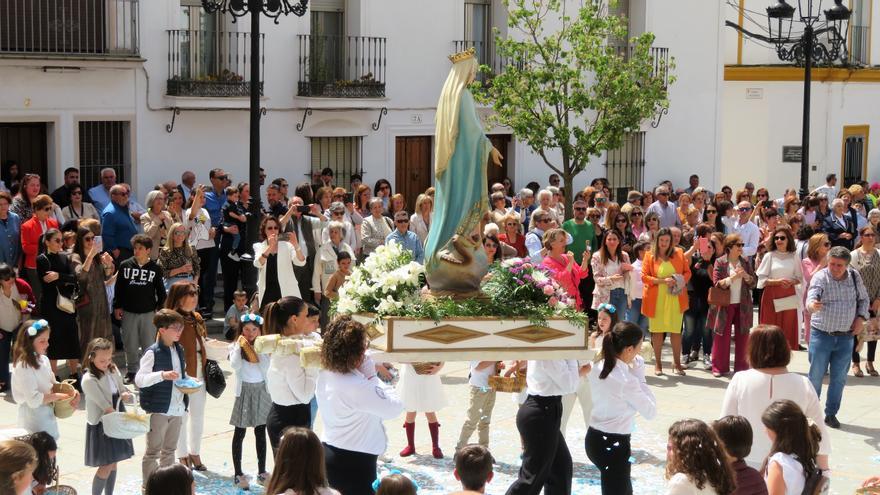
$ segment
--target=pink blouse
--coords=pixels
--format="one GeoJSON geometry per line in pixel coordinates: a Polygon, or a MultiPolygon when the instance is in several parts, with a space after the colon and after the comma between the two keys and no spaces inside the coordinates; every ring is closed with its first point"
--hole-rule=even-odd
{"type": "Polygon", "coordinates": [[[588,271],[583,270],[579,264],[572,262],[570,270],[568,267],[568,258],[566,257],[564,262],[560,263],[548,255],[543,261],[541,266],[549,271],[551,276],[576,302],[576,307],[579,311],[583,309],[583,302],[578,288],[580,281],[588,276],[588,271]]]}

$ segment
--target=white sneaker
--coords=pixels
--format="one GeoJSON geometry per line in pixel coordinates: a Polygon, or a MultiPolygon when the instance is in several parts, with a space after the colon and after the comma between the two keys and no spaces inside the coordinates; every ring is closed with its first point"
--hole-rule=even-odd
{"type": "Polygon", "coordinates": [[[234,261],[238,262],[240,261],[240,257],[235,252],[231,252],[226,256],[230,259],[234,261]]]}

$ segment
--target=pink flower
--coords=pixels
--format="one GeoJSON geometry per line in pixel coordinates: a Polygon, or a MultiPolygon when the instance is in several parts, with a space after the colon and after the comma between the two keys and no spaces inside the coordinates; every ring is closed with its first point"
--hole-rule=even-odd
{"type": "Polygon", "coordinates": [[[555,297],[551,297],[548,301],[548,302],[550,305],[555,307],[558,303],[559,302],[557,298],[555,297]]]}
{"type": "Polygon", "coordinates": [[[554,291],[553,287],[549,286],[550,285],[545,285],[543,288],[543,293],[547,296],[551,296],[553,295],[555,291],[554,291]]]}

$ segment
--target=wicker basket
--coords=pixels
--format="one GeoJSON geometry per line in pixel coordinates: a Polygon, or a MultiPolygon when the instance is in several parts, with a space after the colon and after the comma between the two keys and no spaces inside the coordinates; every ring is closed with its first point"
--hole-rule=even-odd
{"type": "Polygon", "coordinates": [[[101,421],[105,435],[111,438],[122,439],[132,439],[150,432],[150,416],[135,406],[131,411],[123,412],[119,411],[122,401],[118,400],[115,408],[116,412],[106,414],[102,416],[101,421]]]}
{"type": "Polygon", "coordinates": [[[58,400],[53,403],[54,415],[60,419],[64,419],[73,415],[75,408],[71,406],[71,402],[74,398],[77,392],[73,385],[76,381],[72,379],[67,379],[60,383],[53,384],[52,393],[60,393],[67,394],[69,397],[65,399],[58,400]]]}
{"type": "Polygon", "coordinates": [[[229,343],[221,340],[211,339],[207,339],[205,342],[205,347],[207,359],[220,362],[228,359],[229,349],[229,343]]]}
{"type": "Polygon", "coordinates": [[[412,363],[411,365],[417,374],[422,375],[428,375],[433,367],[442,364],[439,362],[419,362],[417,363],[412,363]]]}
{"type": "Polygon", "coordinates": [[[513,376],[504,377],[496,375],[490,376],[488,382],[490,387],[498,392],[513,393],[519,393],[523,391],[526,385],[526,371],[521,372],[515,372],[513,376]]]}
{"type": "Polygon", "coordinates": [[[199,384],[196,386],[191,386],[188,384],[181,384],[179,380],[174,381],[174,386],[183,393],[187,395],[194,393],[200,390],[205,384],[198,382],[194,379],[191,381],[199,384]]]}
{"type": "Polygon", "coordinates": [[[45,495],[77,495],[76,489],[71,486],[67,485],[56,485],[49,488],[45,493],[45,495]]]}

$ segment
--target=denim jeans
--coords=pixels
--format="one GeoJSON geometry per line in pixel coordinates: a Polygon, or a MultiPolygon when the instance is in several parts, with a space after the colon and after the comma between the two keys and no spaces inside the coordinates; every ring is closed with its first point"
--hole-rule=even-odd
{"type": "Polygon", "coordinates": [[[707,302],[691,296],[689,309],[684,314],[684,330],[682,352],[684,354],[694,351],[698,351],[702,344],[704,356],[711,354],[713,332],[706,327],[709,306],[707,302]]]}
{"type": "Polygon", "coordinates": [[[843,391],[847,378],[853,347],[853,340],[852,335],[848,334],[833,336],[828,333],[812,327],[808,354],[810,363],[808,376],[811,383],[816,390],[817,396],[821,397],[822,380],[827,369],[830,374],[828,392],[825,409],[825,416],[836,415],[840,408],[843,391]]]}
{"type": "Polygon", "coordinates": [[[618,312],[618,318],[623,315],[622,311],[626,310],[627,304],[627,299],[625,290],[621,288],[611,290],[609,296],[609,303],[614,306],[618,312]]]}
{"type": "Polygon", "coordinates": [[[641,328],[646,339],[650,339],[649,326],[649,319],[641,313],[642,301],[644,301],[641,298],[637,299],[632,299],[630,308],[628,308],[625,314],[625,321],[633,323],[637,325],[641,328]]]}

